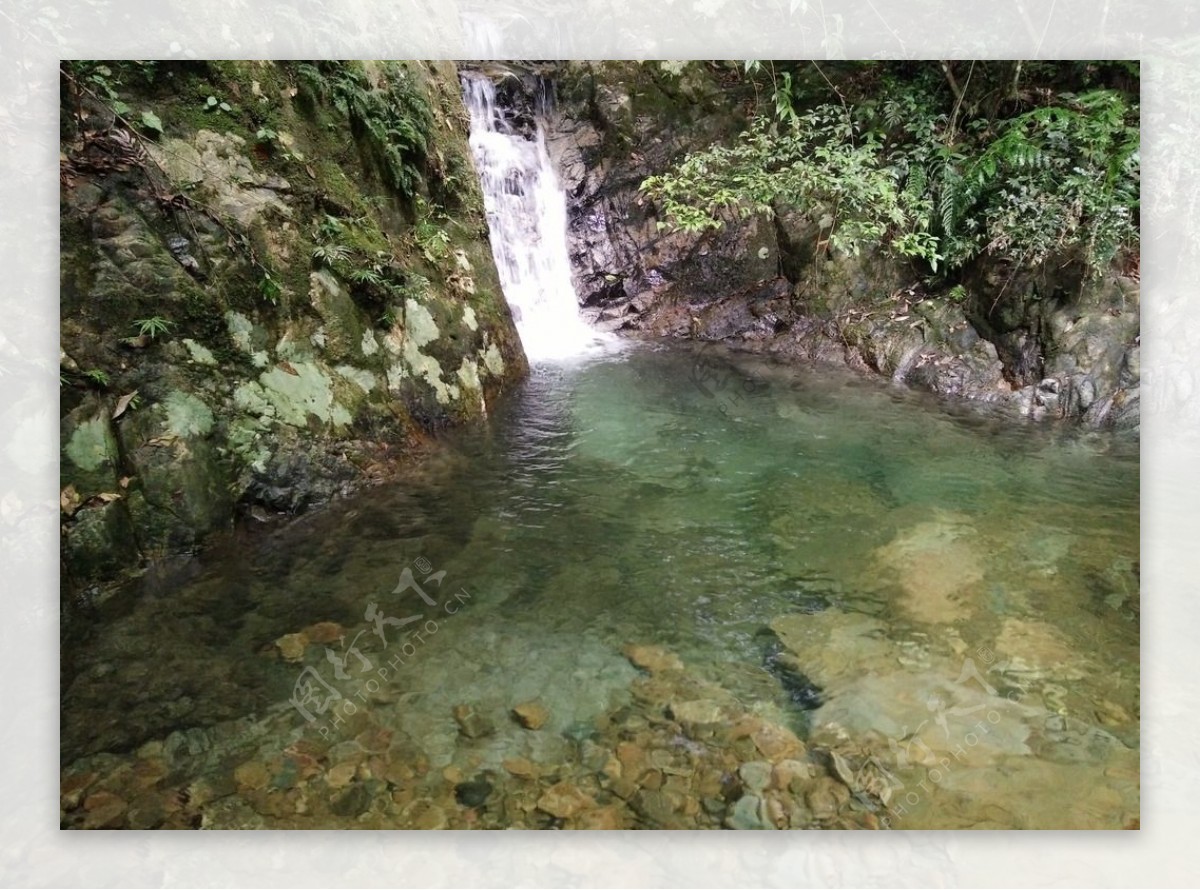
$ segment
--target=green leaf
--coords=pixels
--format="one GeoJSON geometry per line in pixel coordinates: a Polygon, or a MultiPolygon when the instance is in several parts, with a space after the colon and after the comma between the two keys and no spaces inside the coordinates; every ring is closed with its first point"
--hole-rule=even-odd
{"type": "Polygon", "coordinates": [[[227,112],[232,112],[232,107],[226,102],[221,102],[219,105],[220,110],[227,112]]]}
{"type": "Polygon", "coordinates": [[[211,109],[218,105],[218,100],[215,96],[211,95],[206,99],[206,107],[211,109]]]}
{"type": "Polygon", "coordinates": [[[141,114],[141,124],[144,128],[161,134],[164,132],[162,122],[158,115],[151,111],[147,110],[143,110],[141,114]]]}

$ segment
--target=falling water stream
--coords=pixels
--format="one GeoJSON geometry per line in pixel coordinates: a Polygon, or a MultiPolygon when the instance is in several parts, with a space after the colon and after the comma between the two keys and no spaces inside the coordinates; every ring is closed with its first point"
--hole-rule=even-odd
{"type": "Polygon", "coordinates": [[[527,351],[540,365],[484,422],[445,435],[442,448],[395,483],[363,491],[298,519],[239,531],[196,558],[160,568],[98,608],[94,634],[72,651],[62,699],[63,788],[100,787],[128,803],[130,823],[250,827],[839,827],[1126,827],[1139,810],[1138,444],[1073,427],[1035,426],[829,369],[785,366],[690,345],[607,347],[577,316],[563,236],[563,206],[539,131],[517,133],[503,121],[491,82],[475,77],[465,83],[497,263],[527,351]]]}
{"type": "Polygon", "coordinates": [[[481,182],[491,235],[492,249],[506,299],[512,308],[525,352],[531,361],[559,360],[593,352],[615,341],[591,329],[579,315],[566,243],[567,216],[565,198],[547,152],[544,132],[538,120],[520,129],[497,107],[495,83],[483,75],[467,74],[464,83],[465,100],[471,117],[470,142],[481,182]]]}

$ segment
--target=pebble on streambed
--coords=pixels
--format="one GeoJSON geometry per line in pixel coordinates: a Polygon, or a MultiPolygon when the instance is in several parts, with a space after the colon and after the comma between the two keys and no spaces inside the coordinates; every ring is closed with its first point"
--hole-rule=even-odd
{"type": "MultiPolygon", "coordinates": [[[[631,702],[598,717],[593,735],[569,746],[575,756],[544,764],[524,756],[506,756],[498,768],[490,768],[479,748],[506,732],[468,704],[453,709],[461,741],[450,765],[437,769],[407,734],[377,725],[366,715],[340,741],[309,737],[273,746],[270,741],[294,736],[294,723],[277,716],[210,731],[209,746],[198,756],[165,757],[163,744],[149,744],[132,755],[99,754],[66,769],[61,785],[62,825],[71,828],[553,828],[607,830],[630,828],[879,828],[883,803],[861,789],[852,789],[824,764],[835,762],[825,750],[810,750],[790,729],[746,710],[727,690],[691,675],[677,656],[659,646],[626,646],[626,657],[644,672],[630,683],[631,702]]],[[[537,701],[515,705],[507,733],[546,733],[552,715],[537,701]]]]}

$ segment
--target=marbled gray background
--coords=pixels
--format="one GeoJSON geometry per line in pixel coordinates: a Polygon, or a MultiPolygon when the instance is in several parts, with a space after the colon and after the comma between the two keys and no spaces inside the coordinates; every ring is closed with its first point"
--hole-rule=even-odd
{"type": "Polygon", "coordinates": [[[1180,0],[996,0],[986,3],[939,0],[422,0],[294,2],[5,0],[0,7],[0,407],[0,557],[5,608],[0,621],[0,838],[0,880],[6,886],[457,886],[867,886],[1174,885],[1194,880],[1200,769],[1200,644],[1200,397],[1200,301],[1194,298],[1200,256],[1200,6],[1180,0]],[[299,58],[748,58],[840,57],[1139,58],[1143,60],[1144,187],[1143,202],[1143,725],[1144,829],[1115,835],[876,834],[468,835],[112,835],[58,832],[57,824],[57,321],[57,59],[64,58],[299,58]]]}

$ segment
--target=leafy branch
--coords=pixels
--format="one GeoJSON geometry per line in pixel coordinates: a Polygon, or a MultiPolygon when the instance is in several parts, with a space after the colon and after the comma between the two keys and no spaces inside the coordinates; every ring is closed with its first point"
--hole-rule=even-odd
{"type": "MultiPolygon", "coordinates": [[[[907,80],[876,79],[870,92],[851,104],[836,86],[838,101],[798,112],[791,79],[769,69],[776,92],[773,115],[760,114],[734,144],[692,153],[666,173],[647,178],[640,188],[662,211],[660,226],[695,233],[717,228],[730,219],[771,211],[779,205],[801,208],[819,222],[823,242],[855,255],[866,245],[925,263],[934,274],[961,267],[983,253],[1007,256],[1019,263],[1039,263],[1054,253],[1075,251],[1096,274],[1123,248],[1138,244],[1139,136],[1136,105],[1115,89],[1035,93],[1042,104],[1006,118],[979,114],[978,108],[1021,105],[1016,93],[1024,68],[970,69],[961,83],[948,63],[938,63],[952,97],[946,112],[935,79],[906,73],[907,80]]],[[[762,62],[747,62],[747,73],[762,71],[762,62]]]]}

